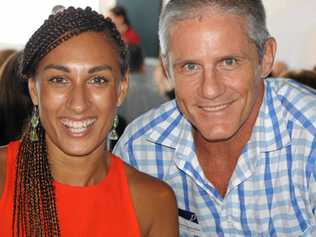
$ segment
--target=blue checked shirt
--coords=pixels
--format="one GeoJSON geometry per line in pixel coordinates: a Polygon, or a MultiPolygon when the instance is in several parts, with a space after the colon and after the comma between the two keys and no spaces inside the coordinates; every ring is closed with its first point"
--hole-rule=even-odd
{"type": "Polygon", "coordinates": [[[286,79],[275,79],[265,79],[265,93],[263,102],[250,139],[243,149],[229,183],[226,195],[223,199],[214,187],[205,177],[197,159],[192,134],[192,127],[179,111],[175,101],[168,102],[157,109],[151,110],[130,124],[114,149],[114,153],[120,156],[125,161],[138,169],[161,179],[168,183],[176,193],[179,211],[180,236],[201,236],[205,237],[220,236],[316,236],[316,185],[315,181],[316,175],[316,94],[313,90],[286,79]]]}

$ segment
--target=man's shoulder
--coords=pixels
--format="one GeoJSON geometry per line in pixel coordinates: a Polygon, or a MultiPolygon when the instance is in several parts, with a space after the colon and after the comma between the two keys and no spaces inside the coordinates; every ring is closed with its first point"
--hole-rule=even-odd
{"type": "MultiPolygon", "coordinates": [[[[162,136],[169,141],[170,136],[163,133],[168,129],[168,134],[172,133],[173,137],[177,135],[173,135],[179,130],[179,125],[178,125],[181,120],[182,116],[174,100],[164,103],[159,107],[155,109],[149,111],[137,118],[127,126],[122,135],[116,144],[113,150],[113,153],[119,155],[123,160],[127,161],[131,154],[127,150],[132,147],[137,147],[137,151],[141,152],[142,154],[148,152],[156,142],[162,142],[160,139],[162,136]],[[178,123],[173,122],[178,120],[178,123]]],[[[128,163],[132,163],[130,160],[128,163]]]]}
{"type": "Polygon", "coordinates": [[[284,118],[286,118],[293,122],[293,123],[303,127],[309,130],[316,135],[316,91],[312,88],[311,88],[293,80],[284,78],[272,78],[268,79],[266,85],[268,86],[268,90],[271,90],[271,102],[273,101],[274,106],[276,110],[281,110],[284,118]],[[278,100],[278,102],[275,101],[278,100]]]}
{"type": "Polygon", "coordinates": [[[129,137],[134,134],[138,132],[139,133],[143,133],[143,134],[160,125],[160,124],[168,121],[168,118],[175,116],[175,115],[180,113],[176,105],[176,103],[173,99],[173,101],[169,101],[156,108],[150,110],[145,113],[137,118],[127,126],[122,137],[129,137]]]}
{"type": "MultiPolygon", "coordinates": [[[[287,78],[268,78],[270,79],[266,79],[266,84],[275,92],[278,97],[279,98],[283,98],[290,102],[291,103],[295,103],[303,101],[306,102],[305,98],[309,100],[308,101],[314,102],[314,101],[316,97],[316,92],[314,89],[303,84],[287,78]]],[[[302,103],[298,103],[298,106],[302,105],[302,103]]],[[[316,106],[316,103],[313,103],[314,106],[316,106]]]]}

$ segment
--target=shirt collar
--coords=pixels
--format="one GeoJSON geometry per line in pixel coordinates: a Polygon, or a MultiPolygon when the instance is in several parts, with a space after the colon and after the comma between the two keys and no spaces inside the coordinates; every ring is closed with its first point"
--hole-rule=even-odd
{"type": "Polygon", "coordinates": [[[181,154],[181,157],[188,157],[194,155],[194,144],[192,134],[192,128],[191,124],[187,121],[183,115],[179,110],[175,100],[168,105],[174,107],[173,111],[166,119],[159,123],[159,125],[153,127],[148,131],[147,136],[147,140],[151,141],[151,142],[159,144],[175,149],[177,153],[181,154]]]}
{"type": "Polygon", "coordinates": [[[278,96],[271,86],[269,82],[265,80],[265,87],[264,98],[254,127],[252,133],[251,137],[245,147],[250,148],[256,147],[258,153],[275,151],[280,149],[286,146],[290,143],[290,136],[287,127],[287,111],[283,109],[282,104],[278,97],[278,96]]]}

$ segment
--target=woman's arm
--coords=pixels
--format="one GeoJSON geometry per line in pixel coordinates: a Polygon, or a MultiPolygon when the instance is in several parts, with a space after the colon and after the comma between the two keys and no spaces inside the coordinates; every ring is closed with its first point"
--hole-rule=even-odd
{"type": "Polygon", "coordinates": [[[150,207],[153,208],[153,214],[154,216],[152,225],[149,232],[148,237],[162,237],[160,236],[169,237],[175,237],[179,236],[178,212],[175,195],[171,188],[165,184],[165,187],[160,189],[155,192],[155,197],[150,207]]]}

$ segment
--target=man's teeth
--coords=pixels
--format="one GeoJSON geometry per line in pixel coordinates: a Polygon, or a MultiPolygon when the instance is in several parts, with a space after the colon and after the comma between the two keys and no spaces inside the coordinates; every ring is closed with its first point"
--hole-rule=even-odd
{"type": "Polygon", "coordinates": [[[210,107],[208,106],[202,107],[205,111],[209,111],[209,112],[213,111],[217,111],[223,109],[229,105],[230,104],[224,104],[222,105],[214,106],[210,107]]]}

